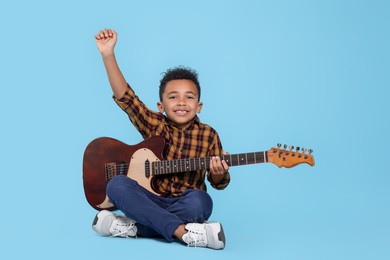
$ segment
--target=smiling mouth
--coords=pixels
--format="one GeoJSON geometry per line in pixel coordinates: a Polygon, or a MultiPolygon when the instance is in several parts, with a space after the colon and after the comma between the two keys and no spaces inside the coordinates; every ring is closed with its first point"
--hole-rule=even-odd
{"type": "Polygon", "coordinates": [[[188,113],[188,111],[184,110],[176,110],[175,113],[180,115],[184,115],[188,113]]]}

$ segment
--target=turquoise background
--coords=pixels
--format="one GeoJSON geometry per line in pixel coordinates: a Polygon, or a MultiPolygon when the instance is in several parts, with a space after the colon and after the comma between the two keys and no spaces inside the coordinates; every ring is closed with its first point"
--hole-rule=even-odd
{"type": "Polygon", "coordinates": [[[390,1],[308,1],[205,1],[46,1],[33,1],[7,1],[1,3],[1,84],[1,189],[0,240],[1,254],[10,259],[131,259],[140,258],[231,259],[321,259],[390,259],[390,179],[388,167],[389,127],[389,43],[390,1]],[[291,169],[279,168],[272,164],[253,165],[231,168],[232,182],[225,191],[209,190],[216,204],[211,219],[223,223],[227,239],[227,247],[222,251],[186,247],[179,244],[143,238],[123,239],[99,237],[90,229],[95,212],[85,201],[82,184],[82,158],[85,147],[93,139],[100,136],[110,136],[131,144],[140,143],[141,137],[129,122],[126,115],[114,104],[104,68],[93,37],[101,28],[114,28],[120,33],[116,53],[123,73],[145,103],[155,110],[158,99],[158,83],[162,73],[169,67],[183,65],[195,68],[199,71],[204,107],[199,118],[215,127],[221,136],[225,150],[235,153],[267,150],[278,143],[313,148],[316,162],[314,168],[304,164],[291,169]]]}

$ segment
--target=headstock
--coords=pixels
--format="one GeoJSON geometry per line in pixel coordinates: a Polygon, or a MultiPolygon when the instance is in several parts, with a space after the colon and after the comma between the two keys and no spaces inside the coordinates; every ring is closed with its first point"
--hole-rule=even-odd
{"type": "Polygon", "coordinates": [[[273,163],[279,167],[283,167],[290,168],[302,163],[306,163],[310,165],[310,166],[314,166],[315,162],[312,154],[313,150],[304,148],[296,147],[294,150],[294,146],[290,146],[288,150],[285,144],[282,149],[281,144],[277,144],[277,148],[272,148],[268,150],[268,161],[273,163]]]}

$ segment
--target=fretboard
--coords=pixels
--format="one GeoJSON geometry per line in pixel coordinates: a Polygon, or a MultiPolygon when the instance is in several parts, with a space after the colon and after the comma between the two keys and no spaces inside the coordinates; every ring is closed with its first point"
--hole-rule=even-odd
{"type": "MultiPolygon", "coordinates": [[[[151,167],[153,175],[160,175],[191,171],[210,169],[210,161],[212,157],[201,157],[199,158],[191,158],[170,160],[156,161],[152,163],[151,167]]],[[[267,150],[263,152],[258,152],[227,155],[220,156],[221,160],[225,160],[229,166],[235,166],[246,165],[251,164],[264,163],[268,161],[268,155],[267,150]]]]}

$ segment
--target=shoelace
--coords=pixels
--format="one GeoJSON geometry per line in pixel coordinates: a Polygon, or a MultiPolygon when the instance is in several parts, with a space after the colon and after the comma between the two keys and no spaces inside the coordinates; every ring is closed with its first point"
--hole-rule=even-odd
{"type": "Polygon", "coordinates": [[[203,232],[200,230],[188,230],[187,234],[190,241],[185,241],[187,242],[187,246],[192,246],[196,247],[197,245],[202,243],[206,243],[203,232]]]}
{"type": "MultiPolygon", "coordinates": [[[[127,234],[133,227],[134,229],[135,223],[129,222],[125,222],[118,220],[117,221],[116,225],[114,229],[117,233],[112,235],[112,237],[116,237],[119,236],[124,237],[128,237],[128,234],[127,234]]],[[[135,237],[137,237],[137,234],[135,234],[135,237]]]]}

